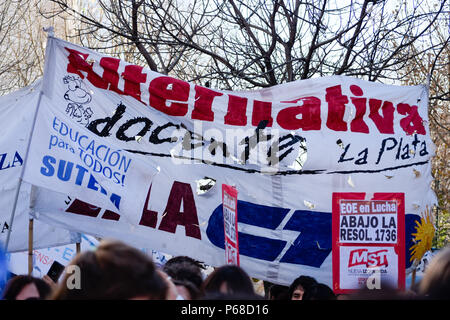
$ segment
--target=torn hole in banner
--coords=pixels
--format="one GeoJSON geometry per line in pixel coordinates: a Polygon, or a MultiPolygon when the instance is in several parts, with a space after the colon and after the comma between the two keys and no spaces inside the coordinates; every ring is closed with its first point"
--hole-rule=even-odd
{"type": "Polygon", "coordinates": [[[208,177],[204,177],[204,178],[197,180],[196,181],[197,186],[196,191],[197,195],[202,195],[212,190],[216,183],[216,180],[212,178],[208,177]]]}
{"type": "Polygon", "coordinates": [[[244,165],[245,163],[245,161],[236,157],[233,155],[231,155],[232,160],[241,165],[244,165]]]}
{"type": "Polygon", "coordinates": [[[352,178],[350,175],[347,180],[347,182],[353,189],[355,186],[355,185],[353,181],[352,182],[352,178]]]}
{"type": "Polygon", "coordinates": [[[302,170],[303,167],[307,160],[307,150],[306,141],[301,139],[297,156],[294,160],[293,163],[287,167],[298,171],[302,170]]]}
{"type": "Polygon", "coordinates": [[[117,107],[115,107],[117,108],[113,110],[111,114],[111,118],[112,117],[116,114],[118,110],[120,105],[117,107]]]}
{"type": "Polygon", "coordinates": [[[420,171],[419,171],[415,169],[413,169],[413,171],[415,175],[416,178],[419,178],[421,175],[420,171]]]}
{"type": "Polygon", "coordinates": [[[202,227],[207,224],[207,221],[205,221],[199,224],[192,224],[199,227],[202,227]]]}
{"type": "Polygon", "coordinates": [[[336,143],[340,148],[344,149],[344,144],[342,140],[340,139],[339,138],[336,142],[336,143]]]}
{"type": "Polygon", "coordinates": [[[304,202],[304,205],[310,209],[314,209],[315,207],[316,206],[312,203],[306,200],[302,201],[304,202]]]}
{"type": "Polygon", "coordinates": [[[316,240],[317,247],[319,250],[326,251],[331,249],[328,247],[321,247],[319,243],[320,242],[316,240]]]}

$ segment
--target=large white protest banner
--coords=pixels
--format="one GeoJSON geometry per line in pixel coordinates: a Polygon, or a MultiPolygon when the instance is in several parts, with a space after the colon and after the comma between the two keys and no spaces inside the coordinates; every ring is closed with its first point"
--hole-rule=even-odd
{"type": "MultiPolygon", "coordinates": [[[[375,192],[405,193],[405,267],[410,268],[409,256],[415,225],[426,206],[435,203],[435,196],[431,188],[431,158],[435,150],[429,135],[427,109],[428,99],[426,86],[392,86],[339,76],[303,80],[254,91],[227,91],[208,88],[160,74],[52,37],[49,43],[51,55],[47,62],[49,78],[46,82],[48,92],[42,102],[53,107],[51,111],[46,111],[48,136],[40,151],[70,154],[64,146],[81,147],[94,160],[83,165],[94,172],[97,182],[102,178],[121,182],[122,173],[110,157],[113,150],[97,145],[89,147],[88,142],[103,139],[107,143],[156,163],[160,170],[152,180],[140,179],[140,187],[146,194],[144,203],[136,202],[133,210],[121,215],[115,207],[106,207],[61,188],[58,193],[39,188],[34,214],[42,221],[73,230],[103,237],[116,237],[142,248],[150,248],[174,255],[189,255],[212,265],[224,265],[224,235],[221,184],[232,185],[239,191],[237,209],[240,265],[253,277],[287,285],[300,274],[306,274],[332,286],[331,236],[332,196],[333,192],[364,192],[369,196],[375,192]],[[91,138],[84,141],[57,131],[71,119],[78,122],[77,131],[91,138]],[[51,134],[58,135],[58,142],[52,142],[51,134]],[[104,161],[96,167],[95,160],[104,161]]],[[[39,164],[44,172],[61,170],[62,178],[67,167],[57,160],[39,164]]],[[[116,158],[119,167],[122,158],[116,158]]]]}
{"type": "MultiPolygon", "coordinates": [[[[2,248],[6,243],[8,233],[11,232],[8,245],[8,251],[13,252],[27,250],[28,246],[28,225],[30,208],[31,185],[27,183],[21,183],[16,212],[11,224],[12,212],[16,190],[19,186],[19,179],[23,165],[24,157],[33,119],[34,112],[37,105],[39,93],[41,86],[41,80],[37,82],[27,87],[4,96],[0,97],[0,184],[1,188],[0,199],[0,241],[2,248]]],[[[35,220],[33,236],[33,247],[37,249],[74,243],[80,240],[80,236],[64,229],[54,227],[35,220]]]]}

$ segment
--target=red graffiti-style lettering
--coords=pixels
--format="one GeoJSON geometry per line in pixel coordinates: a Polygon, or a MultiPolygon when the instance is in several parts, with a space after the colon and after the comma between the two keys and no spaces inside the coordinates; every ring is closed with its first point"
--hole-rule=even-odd
{"type": "Polygon", "coordinates": [[[346,103],[348,103],[348,97],[342,94],[341,87],[339,84],[338,86],[330,87],[326,89],[326,94],[325,98],[328,103],[328,117],[326,123],[327,127],[335,131],[347,131],[347,123],[343,120],[345,112],[346,103]]]}
{"type": "Polygon", "coordinates": [[[416,133],[420,135],[426,134],[422,119],[418,112],[418,107],[403,103],[398,103],[395,107],[393,102],[375,98],[366,98],[363,91],[358,85],[350,85],[347,89],[338,84],[325,89],[325,104],[317,96],[302,97],[288,101],[279,101],[279,103],[288,103],[284,108],[277,108],[277,114],[272,115],[273,109],[273,102],[257,100],[213,90],[193,84],[193,91],[190,83],[166,76],[156,77],[149,82],[148,89],[149,97],[148,101],[142,101],[142,94],[141,90],[148,80],[148,76],[142,67],[125,63],[115,58],[104,57],[99,60],[99,65],[94,69],[94,62],[89,61],[89,55],[73,49],[66,48],[68,52],[68,60],[67,71],[78,75],[100,89],[110,90],[122,95],[129,95],[146,105],[171,116],[186,116],[189,110],[188,101],[194,101],[191,119],[211,122],[216,120],[213,106],[216,97],[223,96],[228,99],[228,103],[226,113],[223,119],[225,125],[238,126],[247,126],[247,116],[251,116],[251,125],[257,127],[263,121],[267,122],[266,127],[272,127],[277,125],[286,130],[322,130],[321,108],[326,105],[327,109],[326,118],[326,128],[335,131],[349,131],[359,133],[369,134],[370,129],[364,119],[365,115],[372,120],[380,134],[395,134],[394,120],[395,112],[406,117],[399,120],[399,124],[403,131],[409,135],[416,133]],[[353,118],[344,120],[345,115],[353,106],[357,109],[353,118]],[[250,102],[252,106],[251,115],[246,114],[250,102]],[[125,70],[120,76],[118,70],[125,70]],[[191,97],[191,91],[195,96],[191,97]],[[123,78],[123,89],[121,84],[123,78]]]}
{"type": "Polygon", "coordinates": [[[151,192],[152,185],[150,185],[146,199],[142,213],[142,216],[139,225],[142,225],[153,228],[156,228],[157,222],[157,214],[159,214],[155,211],[152,211],[148,209],[149,200],[151,192]]]}
{"type": "Polygon", "coordinates": [[[426,131],[423,125],[423,121],[418,112],[418,106],[411,106],[407,104],[401,103],[397,105],[397,110],[399,114],[403,115],[407,115],[406,117],[400,120],[400,125],[404,130],[407,134],[411,135],[415,133],[425,135],[426,131]]]}
{"type": "MultiPolygon", "coordinates": [[[[82,215],[85,215],[91,217],[97,217],[100,213],[102,209],[102,208],[96,206],[85,202],[78,199],[75,199],[65,211],[71,213],[82,215]]],[[[102,219],[118,221],[120,219],[120,215],[115,212],[108,210],[106,210],[102,216],[102,219]]]]}
{"type": "Polygon", "coordinates": [[[190,184],[174,181],[169,197],[165,211],[165,215],[162,219],[159,228],[159,230],[175,233],[177,226],[180,225],[184,226],[186,235],[194,238],[201,239],[197,213],[195,202],[190,184]],[[182,203],[183,205],[183,211],[180,211],[182,203]]]}
{"type": "MultiPolygon", "coordinates": [[[[174,181],[168,198],[166,207],[162,215],[161,223],[158,228],[159,230],[168,232],[175,233],[178,225],[184,226],[186,236],[201,239],[201,235],[198,220],[198,218],[195,201],[190,184],[174,181]]],[[[144,206],[139,224],[147,227],[156,228],[158,217],[158,212],[150,210],[148,208],[150,202],[150,198],[152,185],[150,185],[146,200],[144,206]]]]}
{"type": "Polygon", "coordinates": [[[108,89],[108,84],[100,75],[96,74],[93,70],[93,63],[87,62],[88,54],[84,54],[76,50],[65,48],[70,52],[68,57],[69,63],[67,67],[67,72],[74,73],[78,75],[83,79],[86,77],[88,81],[92,83],[95,87],[103,89],[108,89]],[[83,74],[84,71],[87,75],[83,74]]]}
{"type": "Polygon", "coordinates": [[[355,117],[352,121],[350,125],[350,129],[352,132],[369,133],[369,129],[367,125],[364,121],[363,118],[366,112],[366,108],[367,98],[360,98],[363,94],[362,90],[359,86],[353,85],[350,87],[351,93],[358,97],[351,97],[351,100],[356,109],[355,117]]]}
{"type": "Polygon", "coordinates": [[[394,108],[392,103],[388,101],[385,101],[382,106],[382,101],[377,99],[370,99],[369,102],[370,112],[369,116],[373,121],[378,129],[380,133],[393,134],[394,132],[394,108]],[[379,115],[380,106],[382,111],[383,116],[379,115]]]}
{"type": "Polygon", "coordinates": [[[301,129],[306,131],[309,130],[320,130],[321,126],[320,109],[320,99],[313,97],[306,97],[291,101],[286,101],[286,103],[296,103],[300,101],[301,105],[287,107],[283,109],[279,112],[277,117],[277,121],[281,127],[287,130],[296,130],[301,129]],[[300,120],[296,117],[301,114],[302,118],[300,120]]]}
{"type": "Polygon", "coordinates": [[[192,119],[198,120],[209,121],[214,121],[214,113],[212,110],[212,106],[214,98],[218,96],[222,96],[223,94],[219,92],[203,87],[195,86],[195,101],[194,108],[192,112],[192,119]]]}
{"type": "Polygon", "coordinates": [[[224,120],[225,124],[237,126],[245,126],[247,123],[246,109],[247,107],[247,98],[233,95],[229,95],[228,110],[227,114],[225,116],[224,120]]]}
{"type": "Polygon", "coordinates": [[[154,108],[166,114],[173,116],[183,116],[187,114],[188,108],[187,101],[189,97],[189,92],[190,88],[188,83],[180,80],[169,77],[159,77],[152,80],[149,87],[150,95],[150,105],[154,108]]]}
{"type": "Polygon", "coordinates": [[[273,121],[272,114],[271,116],[272,110],[272,104],[271,102],[267,102],[255,100],[253,104],[252,121],[252,125],[254,126],[258,126],[261,121],[268,121],[266,127],[272,127],[273,121]]]}
{"type": "Polygon", "coordinates": [[[141,99],[141,93],[140,84],[146,82],[147,78],[146,74],[142,73],[143,67],[138,66],[134,65],[126,65],[123,74],[122,72],[122,77],[124,80],[124,94],[129,95],[142,102],[141,99]]]}
{"type": "Polygon", "coordinates": [[[111,90],[120,94],[124,94],[123,91],[119,90],[118,87],[119,79],[119,75],[117,71],[119,67],[120,61],[120,59],[111,58],[107,57],[108,58],[102,58],[99,63],[101,67],[103,67],[104,71],[103,74],[103,78],[109,85],[109,90],[111,90]]]}

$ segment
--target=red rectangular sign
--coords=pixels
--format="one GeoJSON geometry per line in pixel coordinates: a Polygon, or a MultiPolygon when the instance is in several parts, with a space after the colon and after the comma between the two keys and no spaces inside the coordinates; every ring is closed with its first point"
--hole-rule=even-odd
{"type": "Polygon", "coordinates": [[[222,183],[222,193],[223,213],[224,223],[225,245],[225,249],[226,263],[229,264],[239,265],[239,254],[238,233],[237,198],[237,190],[233,187],[222,183]]]}
{"type": "Polygon", "coordinates": [[[384,283],[402,290],[405,288],[405,203],[403,193],[374,193],[372,198],[367,201],[365,193],[333,193],[332,216],[332,232],[333,246],[332,251],[333,273],[333,290],[337,293],[349,293],[364,287],[371,289],[381,289],[384,283]]]}

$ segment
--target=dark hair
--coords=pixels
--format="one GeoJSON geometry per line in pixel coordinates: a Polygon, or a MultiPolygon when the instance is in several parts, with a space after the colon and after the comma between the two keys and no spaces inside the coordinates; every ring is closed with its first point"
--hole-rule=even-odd
{"type": "Polygon", "coordinates": [[[305,294],[312,285],[317,284],[317,282],[313,277],[307,276],[302,275],[294,280],[290,286],[289,289],[288,295],[288,299],[292,299],[293,294],[297,287],[301,286],[303,289],[305,294]]]}
{"type": "Polygon", "coordinates": [[[322,283],[316,283],[318,284],[314,284],[306,291],[305,292],[302,300],[336,300],[336,296],[333,291],[330,287],[322,283]]]}
{"type": "Polygon", "coordinates": [[[199,261],[188,256],[175,256],[167,261],[164,266],[169,266],[173,264],[184,263],[192,264],[201,270],[205,270],[206,268],[203,262],[199,261]]]}
{"type": "Polygon", "coordinates": [[[192,300],[197,300],[201,295],[201,293],[200,288],[199,288],[191,282],[188,280],[176,280],[172,279],[172,281],[175,285],[176,286],[184,286],[189,293],[191,301],[192,300]]]}
{"type": "Polygon", "coordinates": [[[270,286],[269,291],[269,298],[272,300],[289,300],[288,294],[289,290],[289,287],[281,285],[275,284],[274,284],[270,286]]]}
{"type": "Polygon", "coordinates": [[[177,262],[172,262],[167,264],[167,262],[163,267],[163,271],[171,277],[173,281],[178,281],[183,282],[187,281],[191,283],[200,291],[202,283],[203,282],[203,278],[201,270],[197,265],[186,261],[179,261],[177,262]]]}
{"type": "Polygon", "coordinates": [[[71,261],[70,265],[75,265],[80,268],[81,284],[81,288],[68,289],[67,285],[67,281],[71,274],[66,274],[62,282],[51,299],[60,300],[95,299],[129,299],[142,296],[152,299],[165,299],[167,289],[167,285],[158,273],[155,265],[152,259],[137,249],[127,245],[119,241],[108,241],[102,240],[95,251],[87,251],[78,255],[71,261]]]}
{"type": "Polygon", "coordinates": [[[3,295],[3,300],[15,300],[18,294],[22,291],[24,287],[32,283],[35,285],[39,293],[40,299],[44,299],[51,293],[51,289],[50,285],[40,278],[36,278],[29,275],[17,275],[9,280],[5,288],[3,295]]]}
{"type": "Polygon", "coordinates": [[[227,290],[226,294],[236,294],[238,293],[251,295],[254,294],[254,289],[252,281],[248,275],[241,267],[233,265],[225,265],[215,269],[204,281],[202,287],[204,294],[210,294],[214,292],[221,292],[221,287],[225,282],[227,290]]]}

